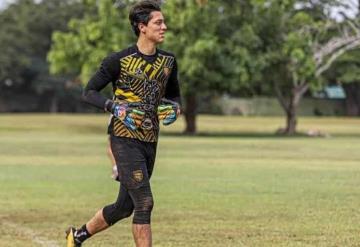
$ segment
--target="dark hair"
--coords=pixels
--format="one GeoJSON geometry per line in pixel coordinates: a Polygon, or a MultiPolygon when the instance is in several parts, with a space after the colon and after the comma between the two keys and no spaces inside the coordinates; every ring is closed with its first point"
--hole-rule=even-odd
{"type": "Polygon", "coordinates": [[[131,9],[129,14],[129,18],[131,26],[136,36],[139,36],[140,32],[139,27],[138,29],[138,24],[142,23],[146,25],[147,25],[149,21],[151,18],[151,12],[156,11],[161,11],[160,4],[158,3],[162,1],[148,0],[144,0],[135,4],[131,9]]]}

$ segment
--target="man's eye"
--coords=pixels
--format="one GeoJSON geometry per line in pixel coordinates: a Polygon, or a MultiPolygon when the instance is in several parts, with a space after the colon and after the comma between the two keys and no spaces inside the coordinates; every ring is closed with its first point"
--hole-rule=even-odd
{"type": "Polygon", "coordinates": [[[160,25],[164,22],[161,20],[159,20],[155,22],[156,25],[160,25]]]}

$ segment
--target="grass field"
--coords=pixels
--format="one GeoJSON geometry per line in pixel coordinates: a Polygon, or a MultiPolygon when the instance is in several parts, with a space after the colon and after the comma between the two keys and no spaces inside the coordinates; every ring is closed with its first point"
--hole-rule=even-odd
{"type": "MultiPolygon", "coordinates": [[[[199,130],[201,135],[196,137],[182,136],[183,121],[179,121],[173,126],[164,129],[161,135],[156,166],[152,182],[155,204],[152,217],[154,246],[207,246],[360,246],[360,119],[312,118],[299,118],[299,130],[318,129],[331,135],[326,138],[294,137],[281,138],[273,134],[284,122],[284,118],[211,117],[202,115],[199,119],[199,130]]],[[[106,153],[106,115],[0,115],[0,247],[65,246],[64,231],[68,225],[80,226],[88,220],[98,208],[114,201],[119,185],[110,179],[110,166],[106,153]]],[[[83,246],[133,246],[131,231],[131,220],[127,219],[89,240],[83,246]]]]}

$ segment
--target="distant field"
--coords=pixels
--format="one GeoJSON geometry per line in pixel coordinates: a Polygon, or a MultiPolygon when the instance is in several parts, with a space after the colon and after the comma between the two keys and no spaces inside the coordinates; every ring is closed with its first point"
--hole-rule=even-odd
{"type": "MultiPolygon", "coordinates": [[[[299,118],[299,130],[316,129],[328,134],[328,138],[292,137],[279,137],[273,134],[285,122],[282,118],[199,116],[199,136],[182,136],[183,120],[178,121],[174,126],[163,129],[160,139],[158,157],[152,182],[155,204],[152,221],[154,246],[164,247],[177,246],[183,247],[238,246],[360,246],[360,119],[330,118],[299,118]]],[[[110,164],[106,155],[106,115],[51,115],[15,114],[11,115],[0,115],[0,247],[16,247],[65,246],[64,231],[68,225],[79,226],[86,222],[99,208],[115,200],[118,184],[110,179],[110,164]]],[[[133,246],[131,231],[131,220],[127,219],[86,242],[83,246],[133,246]]]]}

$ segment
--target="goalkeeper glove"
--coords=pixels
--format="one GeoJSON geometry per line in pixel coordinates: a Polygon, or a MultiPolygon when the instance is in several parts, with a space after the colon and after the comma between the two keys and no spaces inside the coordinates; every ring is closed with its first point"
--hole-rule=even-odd
{"type": "Polygon", "coordinates": [[[163,121],[163,125],[169,125],[176,121],[177,118],[180,114],[180,107],[178,103],[177,102],[165,99],[162,99],[158,108],[157,112],[159,120],[161,120],[163,121]]]}
{"type": "Polygon", "coordinates": [[[136,130],[140,127],[145,114],[145,113],[137,108],[140,105],[136,103],[124,104],[114,103],[112,107],[112,114],[123,122],[125,126],[132,130],[136,130]]]}

